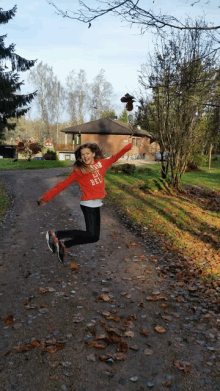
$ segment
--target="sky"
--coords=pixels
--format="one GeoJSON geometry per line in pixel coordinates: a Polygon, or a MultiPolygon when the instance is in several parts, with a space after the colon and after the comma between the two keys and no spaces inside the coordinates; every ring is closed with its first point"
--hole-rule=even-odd
{"type": "MultiPolygon", "coordinates": [[[[100,70],[104,68],[107,81],[111,83],[116,94],[117,114],[122,112],[124,106],[119,99],[126,93],[134,94],[138,87],[138,73],[142,64],[146,62],[148,53],[153,50],[153,41],[156,35],[147,31],[143,36],[137,27],[131,27],[114,16],[107,15],[94,21],[89,29],[87,25],[74,20],[58,16],[55,9],[44,0],[17,0],[17,14],[6,24],[1,26],[0,35],[7,34],[5,45],[16,44],[15,52],[26,59],[32,60],[37,59],[38,63],[42,61],[53,67],[54,72],[63,85],[69,72],[74,69],[78,71],[83,68],[86,72],[88,82],[91,83],[100,70]]],[[[210,4],[206,4],[204,0],[193,7],[187,6],[187,0],[155,0],[153,6],[155,11],[160,11],[184,19],[187,14],[193,18],[204,12],[206,19],[220,25],[220,9],[218,0],[210,0],[210,4]]],[[[78,6],[78,0],[67,1],[63,0],[53,0],[58,8],[76,10],[78,6]]],[[[22,91],[24,93],[31,92],[35,89],[27,82],[28,72],[20,74],[21,80],[26,81],[22,91]]],[[[9,10],[16,4],[16,0],[0,0],[0,7],[4,10],[9,10]]],[[[153,4],[146,0],[140,0],[139,6],[145,8],[147,4],[153,4]]],[[[94,0],[85,0],[86,4],[91,6],[98,3],[94,0]]]]}

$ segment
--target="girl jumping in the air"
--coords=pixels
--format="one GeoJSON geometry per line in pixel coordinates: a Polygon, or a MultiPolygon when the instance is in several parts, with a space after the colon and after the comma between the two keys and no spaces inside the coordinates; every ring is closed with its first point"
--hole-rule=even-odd
{"type": "Polygon", "coordinates": [[[82,191],[82,196],[80,206],[84,215],[86,227],[86,231],[80,230],[47,231],[46,236],[49,249],[54,253],[57,251],[59,261],[63,263],[64,255],[69,247],[79,244],[98,242],[100,235],[100,207],[103,205],[102,200],[106,195],[104,177],[106,170],[123,155],[132,148],[131,142],[116,154],[109,158],[105,159],[101,150],[97,144],[93,143],[85,143],[78,148],[75,152],[76,160],[74,164],[74,168],[72,174],[65,180],[59,183],[38,199],[38,205],[44,205],[66,188],[73,182],[77,181],[82,191]]]}

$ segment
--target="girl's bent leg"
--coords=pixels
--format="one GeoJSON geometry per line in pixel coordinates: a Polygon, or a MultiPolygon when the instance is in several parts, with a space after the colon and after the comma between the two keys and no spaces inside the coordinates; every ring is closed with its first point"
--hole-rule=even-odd
{"type": "Polygon", "coordinates": [[[99,240],[100,234],[100,207],[95,208],[91,208],[86,206],[81,205],[81,208],[83,212],[85,220],[86,227],[86,231],[80,230],[71,230],[57,231],[56,234],[59,240],[60,239],[65,239],[70,238],[70,240],[66,240],[64,243],[67,248],[79,244],[83,244],[96,242],[99,240]]]}

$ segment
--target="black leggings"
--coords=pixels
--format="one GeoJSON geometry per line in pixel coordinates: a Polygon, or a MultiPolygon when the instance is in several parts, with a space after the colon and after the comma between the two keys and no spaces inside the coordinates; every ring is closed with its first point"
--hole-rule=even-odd
{"type": "Polygon", "coordinates": [[[93,243],[98,241],[100,236],[100,207],[94,207],[96,208],[88,207],[80,204],[80,206],[84,215],[86,227],[86,231],[82,230],[72,230],[56,231],[56,235],[58,239],[65,239],[70,238],[70,240],[65,240],[64,243],[67,248],[80,244],[93,243]]]}

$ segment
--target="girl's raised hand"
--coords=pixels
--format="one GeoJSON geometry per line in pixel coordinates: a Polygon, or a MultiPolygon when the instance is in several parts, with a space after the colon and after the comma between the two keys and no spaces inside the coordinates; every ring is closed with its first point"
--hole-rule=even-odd
{"type": "Polygon", "coordinates": [[[43,206],[46,205],[46,204],[42,197],[40,197],[37,201],[37,202],[39,206],[43,206]]]}

